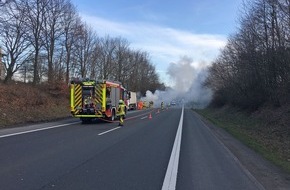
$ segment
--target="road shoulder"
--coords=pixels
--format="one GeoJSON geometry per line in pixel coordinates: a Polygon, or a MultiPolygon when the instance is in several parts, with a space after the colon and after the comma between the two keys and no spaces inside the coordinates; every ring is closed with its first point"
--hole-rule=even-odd
{"type": "Polygon", "coordinates": [[[267,189],[277,189],[281,190],[285,189],[290,189],[290,175],[268,161],[247,146],[243,144],[221,128],[217,127],[200,115],[193,111],[193,112],[205,125],[231,152],[235,157],[237,157],[241,164],[267,189]]]}

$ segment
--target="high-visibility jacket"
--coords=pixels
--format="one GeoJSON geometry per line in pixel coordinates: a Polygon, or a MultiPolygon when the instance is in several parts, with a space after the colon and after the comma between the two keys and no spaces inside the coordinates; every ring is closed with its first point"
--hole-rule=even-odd
{"type": "Polygon", "coordinates": [[[123,104],[119,104],[118,111],[117,115],[122,116],[126,115],[125,114],[125,105],[123,104]]]}

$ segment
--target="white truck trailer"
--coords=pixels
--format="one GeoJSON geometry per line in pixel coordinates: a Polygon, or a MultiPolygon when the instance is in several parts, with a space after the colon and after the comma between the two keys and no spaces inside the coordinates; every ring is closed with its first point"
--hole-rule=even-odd
{"type": "Polygon", "coordinates": [[[134,92],[131,91],[129,95],[130,98],[129,99],[128,106],[129,104],[129,110],[136,110],[137,108],[137,94],[138,93],[134,92]]]}

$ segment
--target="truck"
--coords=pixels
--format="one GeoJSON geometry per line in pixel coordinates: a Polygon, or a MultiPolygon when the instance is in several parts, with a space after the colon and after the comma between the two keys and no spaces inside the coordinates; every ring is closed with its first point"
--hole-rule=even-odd
{"type": "MultiPolygon", "coordinates": [[[[92,80],[88,79],[84,80],[75,79],[70,82],[70,110],[73,117],[80,118],[83,122],[87,122],[97,118],[105,119],[110,121],[114,121],[118,116],[117,112],[119,105],[119,100],[123,100],[125,103],[128,102],[129,94],[127,90],[123,87],[121,83],[105,80],[92,80]]],[[[127,109],[125,109],[125,113],[127,113],[127,109]]]]}
{"type": "Polygon", "coordinates": [[[129,92],[129,97],[130,97],[128,101],[128,104],[129,108],[127,109],[132,110],[136,110],[137,108],[137,93],[135,92],[131,92],[133,91],[129,92]]]}

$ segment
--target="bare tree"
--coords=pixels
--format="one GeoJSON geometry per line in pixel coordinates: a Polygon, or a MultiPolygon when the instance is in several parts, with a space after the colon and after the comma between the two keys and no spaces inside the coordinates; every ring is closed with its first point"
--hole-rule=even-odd
{"type": "Polygon", "coordinates": [[[76,47],[75,52],[74,50],[76,63],[78,68],[79,74],[82,78],[84,78],[88,77],[88,70],[90,66],[92,59],[92,55],[93,53],[96,36],[95,32],[91,28],[86,25],[82,24],[77,27],[77,37],[74,42],[76,47]]]}
{"type": "Polygon", "coordinates": [[[289,1],[275,0],[255,0],[245,8],[244,13],[240,20],[240,28],[236,35],[231,36],[226,47],[210,69],[210,74],[206,83],[216,92],[214,101],[218,103],[226,103],[245,108],[256,109],[265,102],[268,101],[276,105],[281,105],[281,100],[289,96],[289,78],[290,70],[289,51],[290,47],[289,40],[289,5],[289,1]]]}
{"type": "Polygon", "coordinates": [[[148,52],[138,51],[132,50],[128,41],[122,37],[112,38],[110,36],[98,37],[91,27],[87,26],[79,17],[74,7],[69,0],[10,0],[11,3],[0,4],[0,8],[3,13],[0,17],[1,31],[0,35],[1,45],[8,56],[6,57],[7,81],[11,80],[13,74],[23,66],[20,72],[26,79],[32,80],[34,85],[46,80],[53,85],[55,80],[69,82],[70,76],[77,76],[85,78],[117,80],[121,82],[132,90],[140,91],[144,94],[149,89],[153,91],[160,86],[158,75],[156,74],[155,67],[150,61],[148,52]]]}
{"type": "Polygon", "coordinates": [[[115,55],[116,46],[115,39],[111,38],[108,36],[105,37],[100,39],[100,43],[102,51],[101,50],[100,57],[98,63],[98,65],[100,69],[100,73],[99,78],[102,79],[109,79],[113,80],[114,79],[113,74],[115,69],[114,64],[116,60],[114,59],[116,58],[115,55]]]}
{"type": "Polygon", "coordinates": [[[41,50],[42,50],[44,44],[43,39],[43,30],[45,18],[45,13],[46,9],[45,8],[48,4],[48,0],[22,0],[21,4],[24,8],[24,15],[23,15],[26,20],[26,22],[30,36],[29,35],[29,40],[33,47],[34,54],[33,67],[33,84],[35,85],[39,83],[41,77],[39,73],[40,61],[41,50]]]}
{"type": "Polygon", "coordinates": [[[55,75],[58,72],[53,68],[56,67],[53,63],[57,63],[55,55],[57,51],[61,51],[60,41],[64,31],[62,20],[62,18],[64,15],[64,9],[66,4],[65,0],[48,0],[45,9],[44,17],[43,22],[43,36],[44,46],[46,51],[47,57],[47,73],[48,83],[50,84],[54,82],[55,76],[55,75]]]}
{"type": "Polygon", "coordinates": [[[100,78],[101,68],[98,66],[102,65],[100,63],[100,58],[102,53],[102,49],[101,45],[100,38],[97,37],[95,41],[94,46],[92,50],[91,63],[89,70],[90,76],[90,78],[95,80],[102,79],[100,78]]]}
{"type": "Polygon", "coordinates": [[[132,68],[132,66],[129,62],[128,59],[130,54],[129,45],[130,45],[128,41],[126,39],[122,39],[121,37],[115,39],[116,47],[115,55],[116,59],[116,63],[115,68],[116,66],[115,75],[115,80],[122,82],[125,86],[125,81],[127,81],[129,73],[132,68]]]}
{"type": "Polygon", "coordinates": [[[64,47],[65,61],[65,67],[66,71],[65,78],[66,83],[68,84],[69,82],[71,62],[71,58],[73,54],[74,42],[75,38],[76,40],[77,28],[77,23],[81,23],[80,19],[77,14],[74,6],[70,3],[66,3],[64,9],[64,16],[62,17],[63,21],[62,22],[64,29],[64,34],[62,44],[63,49],[64,47]]]}
{"type": "Polygon", "coordinates": [[[4,52],[6,55],[4,58],[4,65],[7,72],[6,76],[4,80],[4,83],[11,81],[13,76],[25,62],[27,58],[31,52],[27,48],[31,45],[27,40],[27,30],[25,20],[22,15],[24,10],[19,6],[17,1],[11,1],[0,8],[2,13],[3,13],[0,17],[0,30],[2,35],[0,37],[0,43],[3,48],[4,46],[4,52]]]}

